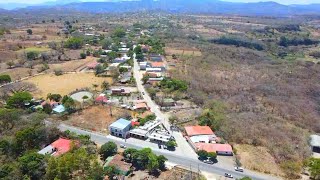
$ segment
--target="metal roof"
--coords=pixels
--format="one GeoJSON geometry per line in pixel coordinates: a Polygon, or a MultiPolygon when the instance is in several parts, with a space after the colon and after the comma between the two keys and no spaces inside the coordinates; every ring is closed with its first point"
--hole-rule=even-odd
{"type": "Polygon", "coordinates": [[[316,134],[310,136],[311,141],[310,139],[310,145],[313,147],[320,147],[320,136],[318,135],[314,135],[316,134]]]}
{"type": "Polygon", "coordinates": [[[123,118],[121,118],[119,119],[110,125],[110,127],[113,127],[119,129],[123,129],[130,125],[131,125],[131,121],[129,121],[123,118]]]}

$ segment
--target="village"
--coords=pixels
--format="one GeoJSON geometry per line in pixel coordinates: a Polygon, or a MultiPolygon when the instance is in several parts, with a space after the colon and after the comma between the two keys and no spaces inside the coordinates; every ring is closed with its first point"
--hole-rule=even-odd
{"type": "MultiPolygon", "coordinates": [[[[15,106],[25,110],[29,113],[40,112],[46,114],[45,125],[57,127],[61,131],[66,133],[40,149],[37,153],[46,156],[58,157],[72,151],[74,147],[88,146],[78,139],[74,141],[71,136],[84,136],[91,140],[100,150],[101,161],[104,170],[109,173],[104,179],[177,179],[228,179],[277,179],[277,177],[256,172],[244,167],[241,163],[235,144],[229,143],[217,130],[218,123],[211,123],[211,119],[219,118],[220,112],[213,111],[211,107],[220,106],[214,102],[205,110],[190,100],[186,92],[190,85],[186,81],[175,79],[173,75],[177,70],[185,71],[180,55],[190,58],[201,56],[201,52],[196,48],[188,48],[182,49],[167,47],[165,43],[154,35],[154,28],[146,28],[137,23],[126,28],[116,27],[111,30],[88,23],[81,23],[66,21],[58,25],[52,21],[50,36],[41,37],[41,25],[37,24],[23,32],[26,40],[21,49],[12,51],[17,52],[26,59],[22,62],[1,63],[1,68],[5,69],[6,75],[0,75],[1,87],[5,93],[14,94],[5,102],[5,106],[15,106]],[[51,40],[58,38],[62,39],[60,43],[51,40]],[[50,58],[54,62],[47,62],[50,58]],[[149,167],[153,163],[157,164],[149,167]]],[[[319,136],[313,134],[311,144],[316,157],[319,153],[319,136]]],[[[8,39],[18,36],[23,31],[18,31],[8,35],[8,39]]],[[[7,42],[15,44],[14,40],[7,42]]],[[[164,24],[159,27],[166,28],[164,24]]]]}
{"type": "MultiPolygon", "coordinates": [[[[187,119],[179,120],[175,114],[179,111],[196,113],[200,108],[182,97],[177,97],[170,92],[174,91],[183,93],[187,87],[187,83],[170,78],[169,70],[175,66],[170,66],[164,54],[165,44],[152,37],[152,33],[148,30],[134,27],[130,29],[116,29],[112,38],[105,39],[102,47],[95,46],[94,41],[100,41],[101,34],[92,26],[82,25],[74,34],[81,35],[91,40],[84,44],[80,57],[88,62],[79,66],[74,71],[64,72],[56,69],[52,73],[42,72],[23,78],[19,77],[13,81],[1,86],[8,87],[22,86],[25,81],[36,84],[40,89],[31,92],[35,95],[30,101],[24,101],[24,107],[32,111],[43,111],[51,115],[47,121],[51,123],[60,123],[89,132],[103,134],[110,140],[123,143],[117,144],[119,148],[124,150],[132,144],[150,148],[157,151],[190,158],[199,159],[199,163],[213,164],[220,163],[220,155],[223,163],[229,163],[230,167],[235,166],[237,171],[244,171],[234,163],[234,159],[232,146],[217,136],[209,126],[191,125],[185,126],[179,123],[187,119]],[[95,74],[96,77],[85,80],[82,86],[71,89],[76,86],[71,86],[69,90],[61,91],[55,87],[54,81],[62,86],[67,86],[75,81],[83,81],[88,74],[95,74]],[[39,80],[44,76],[51,76],[51,86],[39,80]],[[68,80],[58,79],[69,76],[68,80]],[[73,74],[81,79],[74,79],[73,74]],[[72,117],[63,121],[67,116],[72,117]]],[[[42,154],[51,154],[57,156],[71,150],[71,141],[62,137],[38,152],[42,154]]],[[[129,175],[130,167],[124,162],[119,162],[119,155],[108,159],[107,164],[115,164],[122,175],[129,175]]],[[[75,47],[80,45],[76,37],[71,37],[70,44],[70,49],[78,49],[75,47]]],[[[62,34],[68,33],[68,23],[58,31],[62,34]]],[[[39,41],[35,44],[38,49],[45,48],[45,43],[39,41]]],[[[230,173],[225,173],[226,178],[234,178],[230,173]]],[[[177,55],[172,54],[170,59],[177,60],[177,55]]],[[[31,58],[37,59],[38,54],[31,58]]]]}

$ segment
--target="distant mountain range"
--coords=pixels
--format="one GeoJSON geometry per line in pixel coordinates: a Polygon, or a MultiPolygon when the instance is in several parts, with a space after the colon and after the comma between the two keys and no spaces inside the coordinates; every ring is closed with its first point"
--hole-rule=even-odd
{"type": "Polygon", "coordinates": [[[33,6],[29,6],[21,4],[5,4],[7,5],[0,4],[0,8],[16,11],[22,8],[25,10],[32,10],[48,8],[56,8],[68,10],[96,13],[118,13],[125,12],[148,11],[165,11],[177,13],[196,13],[219,14],[253,15],[266,16],[284,16],[308,14],[313,14],[320,15],[320,4],[300,5],[284,5],[273,2],[243,3],[235,3],[216,0],[159,0],[155,1],[151,0],[131,1],[103,2],[82,2],[79,0],[57,0],[59,1],[45,3],[33,6]]]}

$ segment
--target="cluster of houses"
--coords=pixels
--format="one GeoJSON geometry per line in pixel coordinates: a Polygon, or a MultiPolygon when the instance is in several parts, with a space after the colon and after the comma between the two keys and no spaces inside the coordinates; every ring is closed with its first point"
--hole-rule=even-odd
{"type": "Polygon", "coordinates": [[[143,126],[139,126],[139,122],[134,121],[130,121],[123,118],[120,118],[109,126],[109,131],[111,135],[119,137],[126,139],[130,137],[145,140],[149,139],[151,143],[152,142],[163,144],[169,141],[173,138],[171,134],[165,128],[164,129],[160,120],[155,120],[146,122],[143,126]]]}
{"type": "Polygon", "coordinates": [[[218,154],[219,155],[225,155],[232,156],[233,154],[232,146],[229,144],[224,144],[218,143],[221,141],[219,137],[216,136],[209,126],[189,126],[185,127],[186,136],[185,137],[188,142],[195,151],[204,150],[208,152],[214,152],[218,154]]]}
{"type": "Polygon", "coordinates": [[[32,111],[36,111],[40,109],[40,110],[44,109],[44,106],[48,104],[51,108],[53,113],[56,114],[61,114],[65,112],[66,110],[64,106],[60,102],[50,101],[49,102],[41,99],[40,100],[36,100],[34,99],[29,102],[25,103],[25,107],[31,109],[32,111]]]}
{"type": "Polygon", "coordinates": [[[150,56],[146,59],[145,60],[147,61],[140,61],[139,63],[139,67],[141,71],[145,71],[145,76],[148,76],[149,78],[147,83],[148,83],[152,84],[157,83],[163,80],[166,72],[167,68],[166,64],[165,64],[163,56],[159,55],[148,55],[150,56]]]}

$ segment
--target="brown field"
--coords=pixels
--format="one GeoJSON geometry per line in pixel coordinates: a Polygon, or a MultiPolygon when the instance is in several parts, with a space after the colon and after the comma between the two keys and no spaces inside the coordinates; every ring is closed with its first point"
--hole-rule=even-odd
{"type": "MultiPolygon", "coordinates": [[[[86,88],[91,88],[92,84],[96,84],[101,85],[102,81],[107,81],[110,83],[112,82],[111,78],[101,78],[97,77],[92,73],[79,73],[75,74],[66,74],[59,76],[57,76],[53,74],[49,74],[37,76],[26,80],[26,82],[31,82],[29,83],[35,84],[38,89],[38,91],[31,93],[36,97],[46,97],[48,93],[57,93],[62,95],[66,95],[73,91],[77,89],[86,88]]],[[[100,86],[98,89],[99,90],[100,86]]]]}
{"type": "Polygon", "coordinates": [[[130,116],[131,115],[131,111],[119,108],[111,107],[112,115],[111,117],[110,115],[110,106],[106,106],[98,105],[96,106],[92,106],[86,109],[79,113],[73,114],[66,123],[70,124],[71,125],[83,128],[101,132],[108,133],[108,129],[109,125],[118,119],[122,117],[130,116]]]}
{"type": "Polygon", "coordinates": [[[176,49],[168,47],[166,48],[165,49],[166,54],[170,55],[174,54],[182,56],[201,56],[202,54],[199,50],[190,48],[186,49],[176,49]]]}
{"type": "Polygon", "coordinates": [[[70,71],[77,71],[84,67],[87,64],[91,62],[95,61],[96,58],[89,56],[87,58],[83,60],[79,60],[67,61],[63,63],[55,64],[50,64],[49,66],[52,72],[53,71],[58,69],[61,70],[65,72],[70,71]]]}
{"type": "Polygon", "coordinates": [[[283,173],[280,168],[278,164],[276,164],[275,160],[265,147],[257,147],[249,145],[236,145],[235,147],[237,150],[238,155],[241,162],[244,167],[253,170],[269,174],[271,174],[279,176],[283,176],[283,173]]]}

